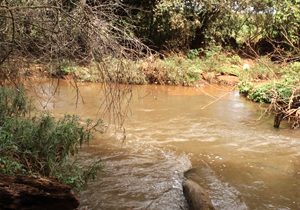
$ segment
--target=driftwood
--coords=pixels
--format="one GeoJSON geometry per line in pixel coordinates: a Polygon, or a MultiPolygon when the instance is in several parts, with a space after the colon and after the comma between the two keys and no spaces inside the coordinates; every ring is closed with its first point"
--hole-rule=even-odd
{"type": "Polygon", "coordinates": [[[201,182],[200,177],[190,171],[185,172],[185,176],[187,179],[183,182],[182,187],[183,185],[183,192],[189,206],[189,210],[215,210],[214,206],[212,204],[208,194],[204,187],[201,186],[201,182]]]}
{"type": "Polygon", "coordinates": [[[69,210],[77,208],[81,202],[75,197],[69,186],[60,183],[56,181],[47,179],[39,178],[35,178],[28,176],[15,176],[1,175],[0,173],[0,209],[11,210],[54,210],[69,210]]]}

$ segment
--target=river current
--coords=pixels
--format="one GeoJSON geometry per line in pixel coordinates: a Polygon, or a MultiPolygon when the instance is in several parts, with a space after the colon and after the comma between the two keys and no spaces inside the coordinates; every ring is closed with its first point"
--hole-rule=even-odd
{"type": "MultiPolygon", "coordinates": [[[[187,205],[183,196],[181,183],[184,179],[183,172],[191,168],[195,168],[195,172],[201,177],[203,186],[207,188],[213,203],[217,209],[227,210],[258,209],[300,209],[300,130],[293,130],[288,123],[282,123],[280,129],[273,129],[273,116],[266,115],[260,117],[264,110],[259,104],[250,101],[239,95],[238,91],[231,91],[231,88],[210,85],[203,88],[190,87],[150,86],[134,86],[134,94],[131,106],[131,115],[124,126],[126,131],[126,140],[123,134],[108,133],[104,135],[97,135],[95,140],[88,146],[83,147],[79,156],[84,164],[89,165],[96,159],[101,158],[107,167],[105,174],[100,174],[98,179],[90,182],[88,188],[80,196],[81,204],[80,209],[107,210],[151,209],[172,210],[187,209],[187,205]]],[[[83,118],[95,118],[98,114],[99,107],[101,103],[99,93],[100,85],[84,83],[80,84],[81,95],[85,98],[76,105],[75,91],[68,85],[63,83],[59,87],[58,95],[47,106],[54,116],[59,117],[66,113],[76,114],[83,118]]]]}

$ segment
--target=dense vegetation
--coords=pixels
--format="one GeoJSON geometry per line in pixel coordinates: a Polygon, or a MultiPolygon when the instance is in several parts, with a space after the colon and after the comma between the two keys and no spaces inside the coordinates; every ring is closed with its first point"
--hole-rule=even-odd
{"type": "Polygon", "coordinates": [[[281,0],[277,1],[265,0],[256,0],[248,1],[244,0],[238,1],[231,0],[227,1],[203,0],[186,1],[180,0],[167,0],[159,1],[157,0],[145,1],[123,0],[122,2],[131,6],[131,13],[138,26],[134,31],[137,36],[148,40],[149,45],[153,46],[157,49],[167,49],[171,50],[184,49],[199,49],[197,48],[208,46],[211,41],[216,41],[227,47],[233,48],[237,50],[246,45],[247,43],[256,50],[265,53],[272,50],[273,46],[266,41],[267,39],[276,40],[278,44],[285,46],[290,46],[284,42],[287,38],[296,44],[299,37],[299,26],[300,18],[299,1],[281,0]],[[269,46],[262,46],[267,44],[269,46]]]}
{"type": "Polygon", "coordinates": [[[98,159],[93,166],[84,168],[78,164],[76,160],[70,158],[76,154],[83,143],[88,144],[94,137],[92,133],[94,131],[102,132],[104,125],[100,119],[95,123],[88,119],[85,125],[80,124],[79,117],[75,116],[65,115],[63,119],[55,120],[50,113],[37,111],[31,99],[28,97],[23,88],[10,88],[0,87],[0,173],[13,175],[20,174],[26,174],[36,177],[48,177],[57,178],[62,182],[70,186],[73,190],[78,191],[82,190],[90,178],[94,178],[98,172],[103,171],[104,166],[98,159]]]}

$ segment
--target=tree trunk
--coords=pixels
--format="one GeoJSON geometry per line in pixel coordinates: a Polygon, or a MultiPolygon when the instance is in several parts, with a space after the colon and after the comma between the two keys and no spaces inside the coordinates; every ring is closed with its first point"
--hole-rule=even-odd
{"type": "Polygon", "coordinates": [[[77,208],[81,202],[75,197],[69,186],[62,184],[58,182],[47,179],[41,178],[35,178],[28,176],[15,176],[4,175],[0,174],[0,209],[11,210],[36,210],[40,209],[47,210],[69,210],[77,208]]]}

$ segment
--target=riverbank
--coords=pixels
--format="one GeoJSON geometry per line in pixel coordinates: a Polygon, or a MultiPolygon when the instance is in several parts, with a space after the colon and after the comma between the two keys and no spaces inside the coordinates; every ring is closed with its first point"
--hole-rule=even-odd
{"type": "Polygon", "coordinates": [[[134,61],[129,59],[119,60],[112,58],[103,59],[103,63],[99,64],[92,62],[82,66],[70,61],[58,65],[54,68],[49,69],[45,66],[38,64],[32,67],[24,69],[25,74],[34,76],[40,74],[46,76],[56,77],[84,82],[102,82],[105,80],[112,80],[117,77],[118,78],[116,82],[120,83],[138,85],[154,84],[159,85],[192,86],[203,86],[207,84],[234,85],[239,84],[243,87],[243,83],[258,83],[262,81],[277,79],[287,75],[294,74],[289,71],[295,69],[295,65],[278,63],[273,62],[267,57],[263,57],[255,60],[247,59],[243,59],[237,55],[228,53],[218,52],[219,53],[209,54],[204,57],[197,57],[189,58],[182,54],[170,55],[161,59],[155,55],[134,61]],[[103,76],[103,65],[105,68],[105,76],[103,76]]]}

